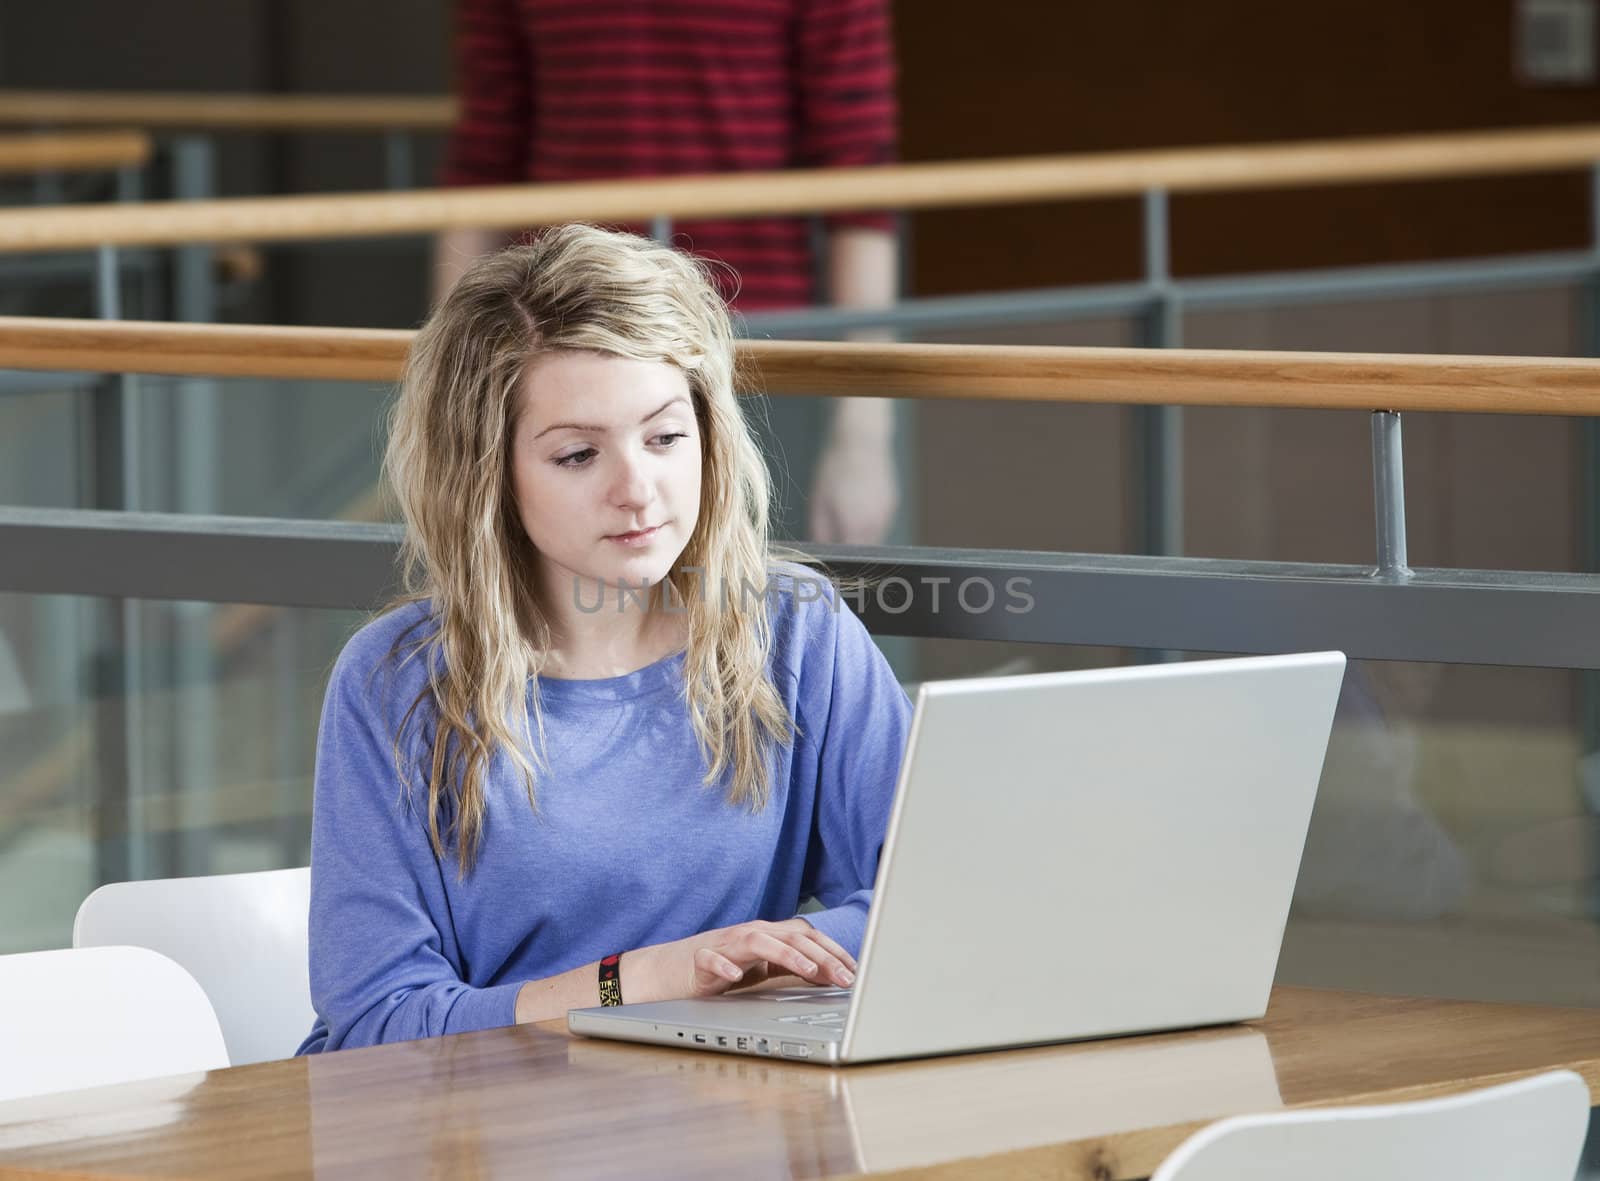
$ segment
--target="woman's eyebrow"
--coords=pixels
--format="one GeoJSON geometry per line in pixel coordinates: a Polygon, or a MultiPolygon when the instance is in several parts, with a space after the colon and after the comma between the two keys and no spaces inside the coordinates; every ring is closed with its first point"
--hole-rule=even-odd
{"type": "MultiPolygon", "coordinates": [[[[547,427],[535,436],[536,440],[551,432],[562,430],[576,430],[591,433],[605,433],[610,429],[602,425],[574,423],[558,423],[547,427]]],[[[688,403],[688,398],[683,395],[675,395],[664,404],[641,419],[638,425],[644,425],[679,403],[688,403]]]]}

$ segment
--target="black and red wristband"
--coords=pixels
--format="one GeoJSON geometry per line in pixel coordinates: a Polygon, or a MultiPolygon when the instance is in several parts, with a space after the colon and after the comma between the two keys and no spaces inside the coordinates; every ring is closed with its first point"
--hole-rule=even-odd
{"type": "Polygon", "coordinates": [[[615,1006],[623,1004],[620,982],[620,954],[613,954],[600,960],[598,970],[598,983],[601,1006],[615,1006]]]}

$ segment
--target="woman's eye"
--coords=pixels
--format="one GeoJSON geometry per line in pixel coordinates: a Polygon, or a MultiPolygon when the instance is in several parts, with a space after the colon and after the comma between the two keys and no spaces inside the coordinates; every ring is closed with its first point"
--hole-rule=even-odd
{"type": "Polygon", "coordinates": [[[669,432],[656,436],[654,441],[658,446],[665,447],[670,447],[675,446],[678,441],[688,436],[685,432],[669,432]]]}
{"type": "Polygon", "coordinates": [[[592,448],[587,448],[558,458],[554,461],[557,466],[573,468],[584,466],[597,452],[592,448]]]}

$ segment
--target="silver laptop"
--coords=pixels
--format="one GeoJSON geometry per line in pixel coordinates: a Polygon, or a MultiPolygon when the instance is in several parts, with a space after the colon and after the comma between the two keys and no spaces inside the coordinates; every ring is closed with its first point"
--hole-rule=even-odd
{"type": "Polygon", "coordinates": [[[567,1020],[574,1033],[718,1051],[834,1063],[877,1061],[1251,1020],[1265,1012],[1345,664],[1340,653],[1311,653],[933,683],[920,688],[853,989],[795,987],[688,1000],[573,1010],[567,1020]]]}

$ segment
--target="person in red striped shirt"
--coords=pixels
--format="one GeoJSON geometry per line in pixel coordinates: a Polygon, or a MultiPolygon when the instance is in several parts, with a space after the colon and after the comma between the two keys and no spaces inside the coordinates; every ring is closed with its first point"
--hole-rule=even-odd
{"type": "MultiPolygon", "coordinates": [[[[456,0],[456,72],[461,111],[448,145],[443,184],[498,184],[876,164],[892,161],[897,153],[895,70],[887,0],[456,0]]],[[[811,223],[795,217],[687,220],[674,224],[673,243],[731,267],[722,294],[744,312],[803,307],[823,297],[840,307],[882,307],[895,299],[898,262],[892,214],[834,214],[825,218],[825,257],[816,265],[811,223]]],[[[814,541],[872,543],[886,537],[898,504],[892,402],[886,399],[833,399],[819,439],[807,515],[780,523],[814,541]]],[[[436,255],[436,292],[447,291],[474,258],[506,244],[509,235],[464,229],[441,235],[436,255]]],[[[792,463],[806,447],[804,427],[781,399],[770,410],[792,463]]]]}

